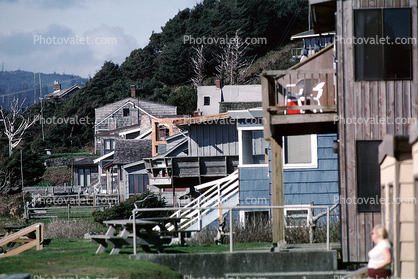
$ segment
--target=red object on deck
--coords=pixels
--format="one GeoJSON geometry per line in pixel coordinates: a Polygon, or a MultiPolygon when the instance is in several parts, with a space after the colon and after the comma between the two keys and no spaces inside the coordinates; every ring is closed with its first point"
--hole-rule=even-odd
{"type": "MultiPolygon", "coordinates": [[[[299,114],[301,113],[300,110],[287,110],[287,114],[299,114]]],[[[298,103],[295,101],[288,101],[287,104],[287,106],[298,106],[298,103]]]]}

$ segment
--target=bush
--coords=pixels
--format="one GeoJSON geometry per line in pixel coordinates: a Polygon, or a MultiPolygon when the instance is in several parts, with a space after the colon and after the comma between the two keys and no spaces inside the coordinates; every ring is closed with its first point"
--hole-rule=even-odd
{"type": "MultiPolygon", "coordinates": [[[[23,195],[24,194],[20,193],[18,194],[10,195],[0,195],[0,217],[21,218],[23,217],[24,210],[23,201],[23,195]]],[[[25,201],[30,202],[32,199],[30,194],[26,192],[25,197],[25,201]]]]}
{"type": "MultiPolygon", "coordinates": [[[[245,227],[240,224],[234,225],[233,230],[234,234],[233,243],[239,243],[264,242],[272,242],[272,223],[264,218],[258,218],[246,223],[245,227]]],[[[297,226],[285,229],[285,239],[287,244],[302,244],[309,243],[309,228],[304,226],[297,226]]],[[[212,226],[208,226],[199,232],[195,233],[192,237],[187,240],[188,244],[196,245],[207,244],[215,244],[214,238],[217,236],[217,230],[212,226]]],[[[326,243],[326,223],[322,222],[318,222],[314,232],[314,243],[326,243]]],[[[335,220],[331,220],[330,225],[330,242],[340,242],[339,222],[335,220]]],[[[228,243],[230,238],[226,235],[222,243],[228,243]]],[[[228,221],[225,227],[225,231],[229,233],[229,223],[228,221]]]]}
{"type": "MultiPolygon", "coordinates": [[[[157,208],[164,207],[166,204],[165,198],[161,199],[154,193],[148,190],[149,191],[145,192],[138,196],[133,197],[121,203],[110,208],[105,209],[104,211],[97,211],[93,212],[93,218],[95,222],[101,223],[106,220],[125,219],[129,219],[132,214],[132,210],[135,208],[134,203],[137,201],[143,201],[137,203],[138,208],[157,208]]],[[[141,218],[167,216],[168,212],[166,211],[150,211],[148,212],[140,212],[137,216],[141,218]]]]}
{"type": "Polygon", "coordinates": [[[57,219],[45,225],[45,238],[83,238],[86,233],[96,234],[105,233],[106,229],[104,226],[90,221],[79,219],[57,219]]]}

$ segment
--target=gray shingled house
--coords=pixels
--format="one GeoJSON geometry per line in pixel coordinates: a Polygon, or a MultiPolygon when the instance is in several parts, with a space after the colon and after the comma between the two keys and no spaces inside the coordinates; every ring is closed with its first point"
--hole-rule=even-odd
{"type": "Polygon", "coordinates": [[[129,189],[126,189],[121,168],[123,166],[151,156],[152,150],[151,140],[118,139],[115,143],[115,150],[94,161],[99,164],[99,171],[100,191],[110,194],[118,193],[123,200],[127,193],[129,196],[129,189]]]}

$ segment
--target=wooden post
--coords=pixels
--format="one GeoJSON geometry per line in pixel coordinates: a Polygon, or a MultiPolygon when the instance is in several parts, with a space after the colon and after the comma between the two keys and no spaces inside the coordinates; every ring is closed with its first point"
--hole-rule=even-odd
{"type": "Polygon", "coordinates": [[[37,225],[36,230],[36,250],[42,250],[43,248],[43,235],[44,231],[43,224],[41,223],[37,225]]]}
{"type": "Polygon", "coordinates": [[[68,218],[70,218],[70,210],[71,206],[69,203],[67,206],[68,210],[67,211],[68,218]]]}
{"type": "MultiPolygon", "coordinates": [[[[283,178],[282,143],[281,136],[277,139],[271,138],[270,142],[271,148],[271,158],[272,180],[272,206],[283,206],[284,204],[283,178]]],[[[284,218],[283,209],[272,209],[272,218],[273,224],[272,228],[273,234],[273,243],[278,244],[283,243],[285,239],[285,235],[284,218]]]]}

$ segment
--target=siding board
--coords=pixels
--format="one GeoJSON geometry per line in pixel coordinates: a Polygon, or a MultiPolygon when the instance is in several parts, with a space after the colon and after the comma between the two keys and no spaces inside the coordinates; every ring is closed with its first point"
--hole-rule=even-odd
{"type": "Polygon", "coordinates": [[[377,121],[379,118],[379,100],[378,87],[378,83],[376,82],[371,82],[370,85],[371,98],[370,105],[370,117],[371,123],[370,121],[371,130],[370,139],[378,139],[380,138],[380,134],[378,122],[372,121],[374,119],[377,121]]]}
{"type": "MultiPolygon", "coordinates": [[[[344,78],[346,69],[345,64],[345,54],[344,50],[345,46],[341,42],[337,42],[338,63],[337,68],[339,75],[337,75],[337,101],[339,116],[345,116],[345,94],[345,82],[344,78]]],[[[344,199],[346,196],[346,167],[345,163],[346,155],[346,148],[345,144],[346,136],[345,126],[340,123],[339,124],[339,137],[340,141],[339,150],[340,174],[340,196],[344,199]]],[[[341,221],[341,232],[342,254],[342,258],[347,261],[349,259],[348,254],[347,220],[346,219],[347,214],[346,207],[346,203],[340,204],[341,221]]],[[[336,29],[337,34],[344,34],[344,24],[343,15],[344,17],[343,9],[346,4],[342,1],[337,1],[337,6],[336,29]]]]}

